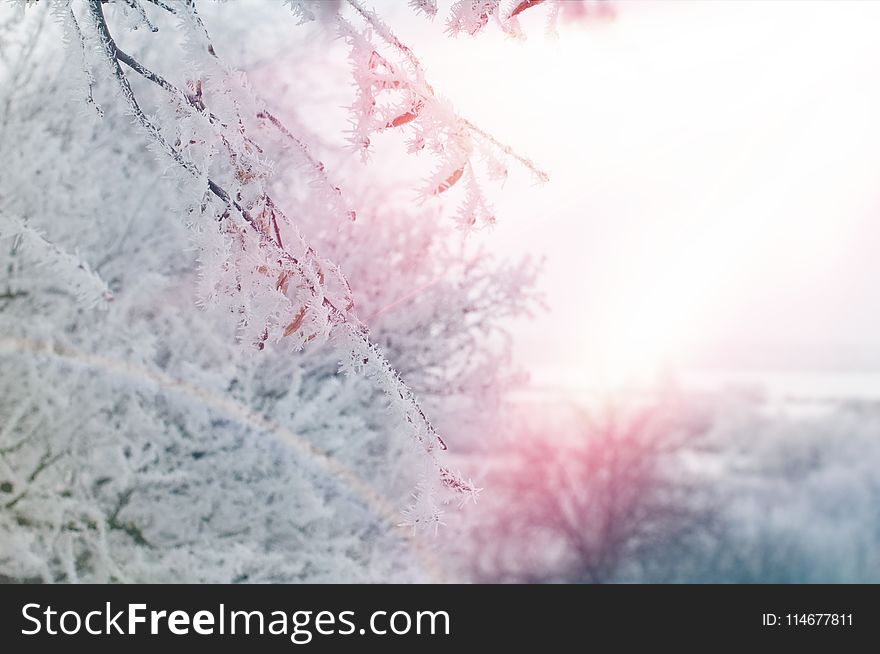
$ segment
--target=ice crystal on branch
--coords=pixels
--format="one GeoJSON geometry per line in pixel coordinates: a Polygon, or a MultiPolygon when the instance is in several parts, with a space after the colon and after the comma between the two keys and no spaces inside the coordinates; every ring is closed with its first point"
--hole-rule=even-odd
{"type": "Polygon", "coordinates": [[[436,0],[409,0],[410,6],[418,13],[424,13],[427,17],[432,18],[437,14],[438,9],[436,0]]]}
{"type": "Polygon", "coordinates": [[[452,6],[447,23],[447,30],[450,35],[455,36],[462,32],[473,36],[488,24],[490,17],[495,16],[499,9],[502,0],[457,0],[452,6]]]}
{"type": "Polygon", "coordinates": [[[446,23],[448,35],[455,36],[463,34],[474,36],[480,32],[493,20],[506,34],[518,39],[525,38],[518,19],[524,16],[531,16],[535,8],[546,8],[547,31],[550,36],[556,35],[556,25],[561,15],[564,20],[578,21],[588,19],[606,20],[615,17],[611,0],[455,0],[450,9],[446,23]]]}
{"type": "Polygon", "coordinates": [[[401,130],[409,134],[407,150],[411,153],[427,152],[436,162],[434,170],[420,190],[422,200],[446,194],[464,182],[466,186],[465,197],[457,216],[459,226],[466,229],[494,223],[494,215],[479,179],[482,161],[486,161],[488,179],[499,179],[498,170],[507,168],[499,160],[512,159],[524,166],[541,182],[549,177],[531,161],[515,152],[457,113],[449,101],[439,97],[427,80],[421,64],[410,47],[403,43],[377,15],[356,0],[348,0],[364,27],[359,28],[341,16],[338,20],[340,36],[347,42],[356,89],[356,97],[351,107],[352,123],[349,140],[352,147],[366,161],[374,139],[387,130],[401,130]]]}
{"type": "Polygon", "coordinates": [[[337,12],[341,3],[341,0],[283,0],[284,4],[287,5],[298,19],[300,24],[306,23],[318,20],[331,19],[337,12]]]}
{"type": "Polygon", "coordinates": [[[50,281],[68,287],[83,306],[92,307],[113,300],[113,295],[106,283],[85,261],[50,242],[37,230],[30,227],[19,219],[0,213],[0,239],[10,238],[13,250],[20,251],[37,265],[48,269],[50,281]]]}

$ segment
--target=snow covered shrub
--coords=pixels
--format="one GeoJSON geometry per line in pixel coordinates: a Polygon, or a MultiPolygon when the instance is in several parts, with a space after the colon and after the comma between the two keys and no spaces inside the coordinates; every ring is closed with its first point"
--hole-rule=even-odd
{"type": "Polygon", "coordinates": [[[843,402],[802,413],[771,403],[752,392],[730,389],[706,394],[672,392],[654,398],[590,409],[558,407],[540,414],[529,407],[518,420],[519,427],[463,465],[485,462],[479,476],[492,491],[481,502],[479,514],[456,524],[459,534],[444,544],[461,577],[481,582],[798,583],[877,583],[880,534],[880,409],[876,402],[843,402]]]}
{"type": "Polygon", "coordinates": [[[706,581],[740,583],[878,583],[880,577],[880,407],[876,402],[837,402],[820,410],[793,414],[757,401],[720,402],[709,437],[713,448],[706,461],[715,472],[710,481],[720,502],[716,529],[690,566],[682,568],[679,578],[685,581],[706,581]]]}
{"type": "Polygon", "coordinates": [[[454,545],[471,554],[457,554],[454,559],[468,567],[461,574],[480,582],[551,583],[604,583],[655,579],[665,571],[668,562],[658,565],[668,551],[681,560],[690,556],[694,533],[709,528],[714,517],[712,490],[703,476],[689,464],[689,457],[702,448],[709,425],[704,407],[688,404],[672,394],[664,398],[595,407],[558,407],[538,412],[528,407],[507,440],[496,444],[483,477],[494,492],[482,503],[479,519],[470,521],[454,545]]]}
{"type": "MultiPolygon", "coordinates": [[[[389,129],[411,129],[437,159],[437,171],[423,193],[433,205],[377,201],[369,166],[343,188],[330,165],[340,157],[305,129],[290,108],[278,112],[271,104],[273,89],[255,89],[235,65],[236,41],[221,39],[225,26],[197,13],[195,2],[56,0],[3,5],[0,26],[0,264],[4,271],[0,300],[0,576],[51,581],[337,581],[438,578],[441,574],[428,543],[400,525],[436,529],[447,503],[465,503],[478,489],[446,463],[447,442],[466,442],[492,421],[512,376],[503,321],[531,309],[534,266],[528,262],[504,263],[464,243],[436,197],[462,181],[457,224],[469,228],[493,220],[475,168],[518,160],[545,178],[535,166],[435,99],[416,58],[373,13],[354,1],[350,17],[342,14],[343,3],[288,2],[302,20],[315,16],[347,37],[358,90],[353,137],[362,152],[370,135],[389,129]],[[414,117],[398,120],[374,101],[385,89],[401,93],[414,117]]],[[[254,20],[253,6],[234,4],[205,10],[254,20]]]]}

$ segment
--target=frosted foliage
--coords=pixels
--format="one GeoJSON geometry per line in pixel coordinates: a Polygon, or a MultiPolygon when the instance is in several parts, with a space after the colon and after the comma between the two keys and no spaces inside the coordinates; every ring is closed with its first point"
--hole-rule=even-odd
{"type": "MultiPolygon", "coordinates": [[[[520,17],[528,17],[530,22],[537,14],[543,14],[546,27],[546,35],[556,36],[557,23],[561,20],[579,21],[588,20],[607,20],[615,18],[613,0],[453,0],[446,15],[446,31],[452,36],[466,35],[475,36],[493,23],[509,36],[518,39],[525,39],[526,33],[520,23],[520,17]]],[[[435,3],[431,3],[429,8],[423,7],[424,2],[414,0],[410,3],[416,11],[433,18],[439,11],[435,3]]]]}
{"type": "MultiPolygon", "coordinates": [[[[449,465],[449,450],[475,442],[503,411],[505,393],[519,378],[510,360],[504,322],[537,306],[531,291],[536,269],[530,261],[504,262],[464,241],[453,225],[473,226],[494,220],[482,187],[508,161],[539,169],[435,97],[415,56],[374,13],[355,2],[279,1],[284,30],[335,30],[346,36],[356,87],[354,135],[365,138],[387,129],[407,129],[437,156],[437,171],[422,193],[431,202],[376,200],[377,181],[369,165],[348,176],[344,157],[303,127],[294,107],[275,110],[272,88],[254,88],[238,59],[248,45],[234,36],[242,12],[256,25],[261,13],[246,5],[186,2],[55,0],[24,7],[22,2],[0,5],[0,352],[0,578],[54,581],[372,581],[436,579],[442,572],[429,536],[478,495],[476,485],[449,465]],[[390,89],[399,94],[383,109],[369,103],[390,89]],[[405,108],[415,115],[388,128],[405,108]],[[336,177],[354,177],[344,188],[336,177]]],[[[305,40],[293,38],[288,48],[308,47],[305,40]]]]}
{"type": "Polygon", "coordinates": [[[529,160],[515,152],[457,113],[449,101],[439,97],[427,80],[422,66],[410,48],[401,42],[376,13],[366,8],[357,0],[349,0],[364,27],[359,27],[341,17],[337,20],[339,33],[349,46],[349,54],[357,92],[355,103],[351,106],[352,124],[349,139],[352,148],[366,160],[371,150],[372,137],[390,130],[403,130],[408,136],[407,144],[409,153],[427,152],[437,163],[421,190],[421,199],[426,200],[462,187],[456,218],[459,227],[466,231],[493,224],[497,218],[479,180],[481,170],[486,178],[497,181],[505,178],[509,160],[524,166],[539,181],[547,181],[548,175],[529,160]]]}

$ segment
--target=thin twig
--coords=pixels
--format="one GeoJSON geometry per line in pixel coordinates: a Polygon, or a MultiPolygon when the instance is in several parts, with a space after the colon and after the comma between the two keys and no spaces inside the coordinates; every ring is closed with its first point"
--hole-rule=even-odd
{"type": "Polygon", "coordinates": [[[466,119],[462,118],[463,123],[471,130],[484,139],[509,156],[515,159],[537,176],[540,181],[545,182],[549,181],[549,175],[530,159],[518,154],[509,146],[499,141],[493,136],[466,119]]]}
{"type": "MultiPolygon", "coordinates": [[[[296,145],[313,168],[322,181],[334,194],[340,202],[343,202],[342,190],[330,180],[326,172],[324,164],[313,155],[309,146],[301,139],[295,135],[271,112],[264,108],[257,113],[257,117],[265,119],[279,131],[284,137],[288,139],[296,145]]],[[[352,210],[346,210],[349,218],[353,220],[356,213],[352,210]]]]}
{"type": "Polygon", "coordinates": [[[125,0],[126,4],[137,12],[140,17],[142,22],[146,25],[151,32],[158,32],[158,28],[150,21],[141,3],[137,0],[125,0]]]}
{"type": "Polygon", "coordinates": [[[172,14],[177,14],[176,10],[171,6],[165,3],[160,0],[146,0],[149,2],[172,14]]]}

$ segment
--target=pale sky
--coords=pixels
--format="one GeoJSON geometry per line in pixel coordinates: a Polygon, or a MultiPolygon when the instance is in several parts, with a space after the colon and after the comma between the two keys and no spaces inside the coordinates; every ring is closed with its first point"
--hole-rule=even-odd
{"type": "MultiPolygon", "coordinates": [[[[424,61],[433,84],[452,100],[459,111],[546,166],[553,179],[545,187],[531,187],[527,175],[515,173],[498,196],[499,226],[491,236],[501,252],[527,251],[548,256],[544,285],[551,311],[520,331],[521,353],[539,366],[604,369],[612,375],[645,370],[660,362],[683,364],[710,360],[723,367],[745,362],[771,367],[878,366],[880,362],[880,220],[880,2],[785,2],[665,2],[619,3],[615,21],[564,29],[558,42],[545,39],[539,6],[531,10],[532,22],[523,20],[529,39],[515,43],[494,31],[453,43],[426,36],[424,24],[404,18],[402,29],[424,61]]],[[[443,30],[438,18],[429,33],[443,30]]]]}

